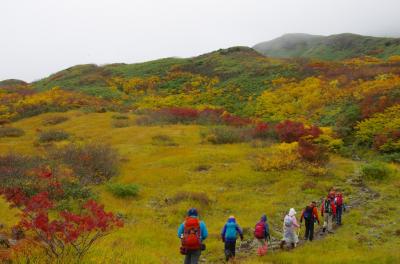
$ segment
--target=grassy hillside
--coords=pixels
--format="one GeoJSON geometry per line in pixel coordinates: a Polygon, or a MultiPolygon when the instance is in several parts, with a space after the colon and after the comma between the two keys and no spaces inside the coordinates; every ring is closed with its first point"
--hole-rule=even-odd
{"type": "Polygon", "coordinates": [[[400,54],[400,39],[392,38],[383,38],[364,36],[353,34],[342,34],[327,36],[320,36],[304,34],[287,34],[276,39],[269,41],[257,44],[252,48],[263,54],[272,57],[281,57],[285,58],[296,57],[309,58],[325,60],[340,60],[363,56],[374,56],[380,58],[387,58],[391,56],[400,54]]]}
{"type": "MultiPolygon", "coordinates": [[[[327,166],[328,172],[325,176],[309,176],[301,169],[293,169],[264,172],[254,170],[255,155],[262,154],[279,143],[273,142],[263,145],[256,142],[217,145],[201,142],[200,133],[205,127],[191,125],[143,126],[132,125],[124,128],[112,127],[114,113],[96,113],[86,114],[76,111],[60,114],[70,119],[53,127],[68,132],[71,136],[69,140],[54,144],[62,145],[72,141],[99,141],[111,144],[121,155],[120,174],[111,181],[123,184],[134,183],[140,185],[140,194],[135,198],[119,198],[110,193],[105,184],[94,188],[100,200],[107,208],[124,216],[125,227],[103,239],[85,259],[82,263],[105,263],[116,260],[120,263],[180,263],[179,242],[176,236],[176,229],[183,219],[188,208],[194,206],[198,207],[202,218],[208,225],[210,236],[207,242],[208,249],[203,256],[207,263],[221,263],[223,256],[222,244],[219,238],[219,233],[228,215],[234,214],[245,230],[245,239],[252,239],[251,229],[262,213],[267,213],[273,230],[272,235],[274,239],[280,239],[281,221],[287,210],[293,206],[298,212],[311,200],[319,200],[331,186],[336,186],[345,192],[348,202],[358,197],[358,189],[348,182],[360,168],[360,163],[334,155],[327,166]],[[175,144],[170,146],[161,144],[153,138],[160,135],[169,136],[175,144]]],[[[400,175],[396,173],[382,182],[366,182],[378,195],[372,200],[362,200],[360,207],[352,208],[344,217],[345,226],[324,240],[311,243],[292,252],[272,253],[260,259],[246,253],[238,253],[242,263],[295,263],[301,259],[311,263],[320,263],[320,254],[329,254],[326,263],[389,263],[400,258],[397,248],[400,243],[399,232],[400,226],[396,218],[400,208],[398,204],[399,192],[390,186],[400,186],[400,175]]],[[[53,114],[46,114],[15,122],[13,126],[25,130],[25,135],[18,138],[0,138],[0,156],[10,151],[29,154],[45,153],[51,145],[37,145],[38,127],[53,114]]],[[[10,227],[16,220],[1,202],[1,222],[10,227]]],[[[137,119],[136,115],[129,115],[130,120],[137,119]]]]}

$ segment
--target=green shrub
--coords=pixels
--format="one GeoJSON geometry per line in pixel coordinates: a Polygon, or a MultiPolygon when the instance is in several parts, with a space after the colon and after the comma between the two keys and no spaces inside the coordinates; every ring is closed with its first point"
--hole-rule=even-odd
{"type": "Polygon", "coordinates": [[[118,197],[123,198],[134,197],[138,195],[139,190],[139,186],[135,184],[127,184],[115,183],[111,183],[107,185],[108,190],[114,195],[118,197]]]}
{"type": "Polygon", "coordinates": [[[65,116],[52,116],[45,118],[42,122],[43,125],[47,125],[46,126],[59,124],[68,120],[69,118],[65,116]]]}
{"type": "Polygon", "coordinates": [[[386,163],[380,162],[375,162],[377,161],[367,164],[361,166],[361,174],[363,178],[363,179],[370,180],[381,180],[385,179],[390,176],[391,172],[391,170],[386,163]]]}
{"type": "Polygon", "coordinates": [[[251,128],[242,128],[223,126],[218,126],[220,127],[215,127],[210,129],[207,131],[202,131],[201,133],[201,137],[202,137],[204,141],[214,144],[226,144],[243,142],[248,141],[252,139],[252,132],[251,128]]]}
{"type": "Polygon", "coordinates": [[[46,131],[40,132],[38,140],[42,143],[46,142],[59,141],[65,140],[69,138],[70,136],[67,132],[60,130],[48,130],[50,131],[46,131]]]}
{"type": "Polygon", "coordinates": [[[152,143],[153,145],[166,146],[176,146],[178,145],[170,136],[166,135],[159,134],[161,135],[156,135],[152,137],[152,143]]]}
{"type": "Polygon", "coordinates": [[[7,126],[3,126],[5,127],[0,127],[0,138],[5,137],[19,137],[24,135],[25,134],[23,130],[18,128],[7,126]]]}

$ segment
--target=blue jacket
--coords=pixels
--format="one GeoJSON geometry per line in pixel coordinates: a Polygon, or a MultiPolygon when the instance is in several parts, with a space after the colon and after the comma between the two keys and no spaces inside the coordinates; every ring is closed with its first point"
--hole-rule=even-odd
{"type": "MultiPolygon", "coordinates": [[[[208,232],[205,223],[202,221],[200,221],[201,240],[201,241],[205,240],[208,236],[208,232]]],[[[178,237],[181,238],[184,232],[184,223],[183,223],[179,226],[178,231],[178,237]]],[[[193,217],[195,216],[190,216],[193,217]]]]}
{"type": "Polygon", "coordinates": [[[234,239],[228,239],[224,236],[226,236],[226,231],[228,223],[235,223],[236,225],[236,230],[240,237],[243,238],[243,232],[239,225],[237,224],[235,219],[228,219],[227,223],[224,226],[221,233],[221,237],[223,241],[227,242],[231,242],[236,241],[237,237],[234,239]]]}

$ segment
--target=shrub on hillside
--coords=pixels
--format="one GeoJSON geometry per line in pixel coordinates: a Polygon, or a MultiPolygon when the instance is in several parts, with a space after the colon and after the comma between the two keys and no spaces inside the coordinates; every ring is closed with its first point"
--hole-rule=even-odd
{"type": "Polygon", "coordinates": [[[361,168],[361,174],[363,178],[363,179],[370,180],[383,180],[389,177],[391,173],[391,170],[386,163],[376,161],[371,163],[362,165],[361,168]]]}
{"type": "Polygon", "coordinates": [[[127,184],[115,183],[111,183],[107,185],[108,190],[114,195],[118,197],[123,198],[134,197],[138,195],[139,190],[139,186],[135,184],[127,184]]]}
{"type": "Polygon", "coordinates": [[[44,131],[39,133],[38,140],[41,143],[49,142],[66,140],[70,137],[69,133],[66,132],[62,130],[47,130],[49,131],[44,131]]]}
{"type": "Polygon", "coordinates": [[[131,124],[130,120],[124,119],[117,119],[112,121],[112,126],[115,128],[120,128],[129,127],[131,124]]]}
{"type": "Polygon", "coordinates": [[[63,195],[64,191],[60,183],[50,173],[45,175],[37,174],[36,180],[44,183],[33,196],[27,193],[19,187],[7,188],[1,188],[0,193],[11,206],[19,208],[23,213],[19,214],[20,218],[17,227],[31,235],[37,243],[29,243],[29,248],[15,252],[18,254],[27,254],[26,257],[30,256],[32,248],[39,247],[45,251],[46,260],[42,259],[41,263],[82,263],[81,259],[92,247],[94,243],[115,229],[123,226],[123,222],[111,212],[106,212],[103,205],[99,204],[93,200],[85,200],[80,208],[76,212],[67,210],[58,211],[59,199],[58,195],[63,195]],[[74,256],[74,261],[69,257],[74,256]]]}
{"type": "Polygon", "coordinates": [[[225,144],[238,143],[247,141],[251,140],[253,134],[252,133],[252,129],[250,128],[239,128],[224,126],[220,126],[218,127],[210,128],[209,130],[201,132],[201,136],[205,142],[208,142],[214,144],[225,144]]]}
{"type": "Polygon", "coordinates": [[[276,125],[275,128],[276,133],[281,141],[289,143],[297,141],[301,138],[306,136],[310,136],[312,138],[318,138],[318,136],[323,133],[322,132],[318,127],[314,126],[312,126],[308,128],[305,127],[303,123],[286,120],[276,125]]]}
{"type": "Polygon", "coordinates": [[[152,137],[152,143],[153,145],[166,146],[176,146],[178,145],[170,136],[166,135],[159,134],[152,137]]]}
{"type": "Polygon", "coordinates": [[[128,120],[129,118],[129,116],[118,114],[119,115],[114,115],[111,117],[112,119],[121,120],[128,120]]]}
{"type": "Polygon", "coordinates": [[[4,127],[0,127],[0,138],[5,137],[19,137],[24,135],[26,133],[21,129],[17,128],[8,126],[2,126],[4,127]]]}
{"type": "Polygon", "coordinates": [[[276,145],[271,146],[268,150],[268,153],[261,155],[257,156],[255,162],[255,169],[261,171],[268,171],[277,170],[292,169],[298,167],[300,163],[300,157],[298,151],[298,145],[297,141],[292,143],[283,143],[276,145]]]}
{"type": "Polygon", "coordinates": [[[207,194],[202,192],[192,192],[182,191],[177,193],[171,198],[166,200],[168,201],[166,202],[177,203],[184,201],[195,201],[202,205],[203,206],[209,206],[211,203],[211,201],[207,194]]]}
{"type": "Polygon", "coordinates": [[[309,141],[304,139],[300,139],[298,147],[299,145],[298,151],[300,155],[301,158],[305,161],[316,164],[321,165],[322,165],[326,164],[329,160],[329,156],[327,152],[327,149],[323,146],[315,144],[309,141]]]}
{"type": "Polygon", "coordinates": [[[72,144],[53,150],[50,155],[56,160],[58,160],[71,168],[82,184],[98,184],[108,180],[117,174],[118,170],[118,163],[119,159],[118,154],[110,145],[98,143],[91,143],[89,144],[72,144]]]}
{"type": "Polygon", "coordinates": [[[0,155],[0,187],[11,186],[20,186],[24,185],[25,186],[27,182],[31,179],[30,175],[33,168],[40,166],[42,160],[38,158],[16,153],[7,153],[9,154],[0,155]]]}
{"type": "Polygon", "coordinates": [[[42,124],[47,126],[52,125],[54,125],[62,123],[68,120],[69,118],[65,116],[52,116],[45,118],[42,122],[42,124]]]}

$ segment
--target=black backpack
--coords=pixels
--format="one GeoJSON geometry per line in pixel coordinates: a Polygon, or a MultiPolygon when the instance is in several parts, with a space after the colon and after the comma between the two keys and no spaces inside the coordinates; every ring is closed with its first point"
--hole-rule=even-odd
{"type": "Polygon", "coordinates": [[[313,211],[313,207],[307,206],[306,207],[304,211],[304,218],[308,220],[312,220],[314,218],[313,211]]]}
{"type": "Polygon", "coordinates": [[[324,204],[324,209],[325,213],[332,213],[332,210],[331,203],[330,199],[325,199],[324,204]]]}

